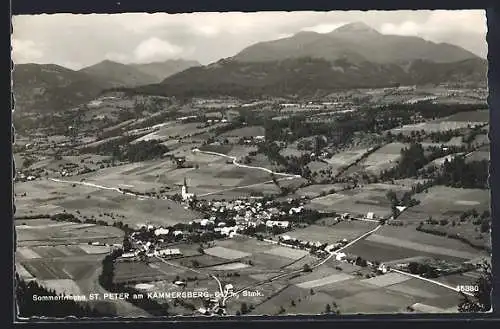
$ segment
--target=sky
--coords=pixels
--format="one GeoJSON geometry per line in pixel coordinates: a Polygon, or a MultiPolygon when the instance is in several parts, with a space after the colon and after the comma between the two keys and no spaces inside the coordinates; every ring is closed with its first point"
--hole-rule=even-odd
{"type": "Polygon", "coordinates": [[[205,65],[220,59],[233,56],[246,47],[258,42],[285,38],[301,31],[314,31],[320,33],[327,33],[338,27],[351,22],[363,22],[384,34],[418,36],[433,42],[446,42],[460,46],[482,57],[486,57],[487,52],[485,11],[481,10],[444,11],[366,11],[305,12],[205,13],[173,14],[158,13],[96,14],[81,15],[75,14],[62,14],[22,15],[13,17],[12,58],[15,63],[58,64],[75,70],[107,59],[123,63],[144,63],[174,59],[184,59],[195,60],[205,65]]]}

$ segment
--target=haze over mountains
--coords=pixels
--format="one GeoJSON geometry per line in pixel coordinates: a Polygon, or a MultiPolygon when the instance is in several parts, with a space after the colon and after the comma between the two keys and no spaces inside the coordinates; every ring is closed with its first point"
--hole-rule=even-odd
{"type": "Polygon", "coordinates": [[[21,97],[19,104],[31,109],[60,106],[61,99],[74,104],[95,94],[95,90],[120,87],[131,88],[136,92],[142,92],[165,95],[192,96],[210,96],[231,95],[240,97],[266,95],[276,96],[309,95],[345,88],[384,87],[400,84],[419,84],[451,82],[486,82],[487,61],[460,47],[451,44],[430,42],[418,37],[387,35],[382,34],[363,23],[352,23],[340,27],[330,33],[300,32],[288,38],[254,44],[244,49],[233,57],[202,67],[196,62],[179,60],[160,63],[126,65],[109,61],[105,61],[78,71],[63,69],[38,69],[17,65],[14,74],[14,89],[17,97],[21,97]],[[76,92],[82,96],[71,95],[59,96],[59,93],[76,92]],[[63,75],[59,78],[44,77],[52,74],[63,75]],[[30,97],[30,101],[24,102],[25,97],[30,97]],[[92,85],[81,88],[87,83],[92,85]]]}

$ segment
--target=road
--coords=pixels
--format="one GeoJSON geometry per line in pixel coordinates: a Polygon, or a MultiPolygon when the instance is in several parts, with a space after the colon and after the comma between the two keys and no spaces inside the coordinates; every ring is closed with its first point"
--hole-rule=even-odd
{"type": "MultiPolygon", "coordinates": [[[[402,271],[394,269],[390,269],[390,271],[401,274],[418,279],[424,281],[432,283],[440,286],[454,291],[458,293],[460,293],[460,291],[456,288],[434,280],[422,277],[421,276],[402,271]]],[[[474,296],[474,294],[467,292],[461,292],[464,294],[470,296],[474,296]]]]}
{"type": "Polygon", "coordinates": [[[108,190],[118,192],[116,193],[124,194],[136,197],[145,198],[143,199],[147,199],[150,197],[127,192],[123,192],[120,188],[114,187],[109,187],[92,183],[80,181],[76,181],[64,180],[53,178],[49,178],[49,180],[56,182],[70,184],[80,185],[92,187],[100,189],[108,190]]]}
{"type": "Polygon", "coordinates": [[[293,178],[302,178],[302,176],[300,175],[294,175],[292,174],[275,172],[267,168],[255,166],[251,166],[239,163],[236,161],[236,157],[220,153],[208,151],[202,151],[198,149],[193,149],[193,152],[198,153],[196,152],[223,157],[230,159],[231,159],[233,164],[239,167],[244,168],[260,170],[267,172],[274,175],[283,176],[293,178]]]}

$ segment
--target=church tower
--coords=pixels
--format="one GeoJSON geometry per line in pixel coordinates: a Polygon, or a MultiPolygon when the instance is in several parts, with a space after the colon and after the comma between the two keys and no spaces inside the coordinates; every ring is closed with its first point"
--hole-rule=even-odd
{"type": "Polygon", "coordinates": [[[181,192],[183,200],[184,199],[186,199],[188,195],[188,188],[186,179],[184,176],[184,181],[181,192]]]}

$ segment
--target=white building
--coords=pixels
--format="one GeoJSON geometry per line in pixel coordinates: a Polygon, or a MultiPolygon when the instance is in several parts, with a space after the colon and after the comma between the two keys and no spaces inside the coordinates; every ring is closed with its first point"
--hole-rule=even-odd
{"type": "Polygon", "coordinates": [[[161,228],[159,228],[155,230],[154,233],[156,236],[163,235],[167,235],[169,233],[169,229],[161,228]]]}
{"type": "Polygon", "coordinates": [[[374,219],[374,213],[372,212],[368,212],[366,216],[366,218],[371,220],[374,219]]]}
{"type": "Polygon", "coordinates": [[[121,258],[132,258],[136,256],[135,253],[131,252],[127,253],[123,253],[121,256],[121,258]]]}
{"type": "Polygon", "coordinates": [[[386,273],[387,273],[389,269],[388,268],[385,264],[380,264],[378,268],[379,271],[385,274],[386,273]]]}
{"type": "Polygon", "coordinates": [[[272,227],[277,226],[283,228],[288,228],[289,226],[289,221],[273,221],[269,220],[265,222],[267,227],[272,227]]]}
{"type": "Polygon", "coordinates": [[[228,294],[233,292],[234,288],[232,284],[226,284],[224,288],[225,295],[226,294],[228,294]]]}
{"type": "Polygon", "coordinates": [[[345,259],[346,258],[346,254],[341,252],[337,253],[335,253],[335,256],[337,261],[341,261],[345,259]]]}
{"type": "Polygon", "coordinates": [[[172,256],[178,256],[182,255],[181,251],[178,249],[160,249],[155,252],[155,255],[159,257],[172,256]]]}

